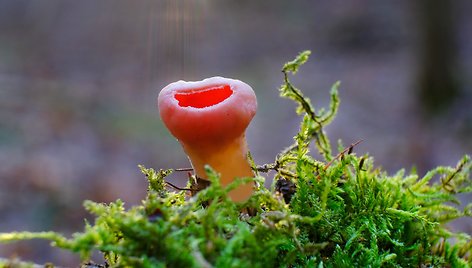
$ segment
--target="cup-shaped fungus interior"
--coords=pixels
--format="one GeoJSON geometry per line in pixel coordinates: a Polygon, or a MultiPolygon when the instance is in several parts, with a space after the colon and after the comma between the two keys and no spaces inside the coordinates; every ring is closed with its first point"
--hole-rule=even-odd
{"type": "Polygon", "coordinates": [[[233,91],[229,85],[217,85],[213,86],[202,88],[187,90],[189,91],[179,92],[174,95],[175,99],[178,101],[178,105],[182,107],[186,107],[203,108],[215,105],[221,102],[230,97],[233,93],[233,91]]]}

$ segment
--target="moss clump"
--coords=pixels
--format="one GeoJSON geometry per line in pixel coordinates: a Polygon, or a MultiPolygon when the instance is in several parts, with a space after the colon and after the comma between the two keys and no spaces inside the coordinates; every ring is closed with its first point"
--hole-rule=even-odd
{"type": "Polygon", "coordinates": [[[465,156],[456,167],[437,167],[422,177],[414,172],[407,174],[403,169],[392,176],[374,166],[372,157],[358,156],[353,152],[358,142],[346,147],[340,144],[337,153],[333,153],[328,138],[323,130],[335,116],[339,104],[337,83],[331,88],[331,104],[328,110],[316,110],[302,92],[293,86],[289,79],[308,58],[310,53],[306,51],[283,67],[284,82],[280,89],[281,95],[298,103],[297,111],[302,117],[300,129],[292,145],[281,152],[272,163],[253,167],[257,174],[256,178],[242,178],[225,188],[220,185],[217,174],[208,166],[207,170],[210,186],[189,199],[186,191],[169,190],[164,179],[174,170],[156,170],[140,167],[149,182],[148,195],[141,204],[126,211],[121,200],[108,204],[102,204],[86,201],[85,208],[97,217],[92,225],[87,223],[84,231],[67,238],[55,232],[36,233],[24,232],[0,234],[0,242],[7,242],[37,238],[51,240],[53,246],[76,252],[87,262],[93,250],[102,251],[107,265],[114,267],[380,267],[469,267],[472,263],[472,240],[468,234],[451,232],[445,225],[449,221],[472,215],[472,202],[462,210],[458,208],[457,194],[472,191],[472,184],[469,174],[472,164],[469,156],[465,156]],[[258,186],[253,196],[243,204],[232,203],[227,193],[239,184],[252,179],[258,186]],[[261,187],[265,179],[260,173],[275,170],[272,189],[261,187]],[[308,152],[313,141],[323,159],[314,159],[308,152]],[[251,211],[250,215],[240,211],[251,211]]]}

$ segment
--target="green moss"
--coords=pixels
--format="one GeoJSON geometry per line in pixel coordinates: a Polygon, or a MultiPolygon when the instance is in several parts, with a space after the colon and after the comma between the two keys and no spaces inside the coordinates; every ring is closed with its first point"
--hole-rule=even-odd
{"type": "Polygon", "coordinates": [[[454,167],[438,167],[421,177],[414,172],[407,174],[403,169],[392,176],[374,166],[372,157],[354,154],[356,143],[346,147],[341,145],[334,154],[324,129],[334,117],[339,106],[338,91],[339,83],[335,83],[331,91],[331,104],[328,110],[316,110],[300,90],[293,86],[289,79],[308,58],[310,52],[303,52],[294,60],[283,66],[284,82],[280,89],[281,95],[298,103],[297,112],[302,118],[299,132],[294,138],[294,143],[276,156],[274,162],[253,168],[258,175],[254,178],[243,178],[224,188],[220,185],[217,174],[208,166],[207,173],[212,184],[189,199],[186,191],[168,190],[165,179],[173,170],[154,170],[139,166],[149,181],[148,194],[141,204],[126,211],[121,200],[108,204],[102,204],[86,201],[85,208],[95,216],[95,222],[86,225],[84,231],[67,238],[54,232],[34,233],[27,232],[0,233],[0,242],[7,243],[13,241],[38,238],[52,241],[52,245],[78,253],[84,261],[88,260],[93,250],[101,251],[110,267],[355,267],[469,267],[472,263],[472,240],[468,234],[449,231],[445,224],[452,220],[472,216],[472,203],[460,210],[457,194],[472,191],[472,184],[469,175],[472,165],[470,157],[466,156],[454,167]],[[263,185],[265,178],[259,174],[274,170],[274,185],[269,189],[259,186],[252,197],[243,204],[233,203],[226,194],[243,181],[254,180],[257,185],[263,185]],[[314,159],[308,152],[313,141],[323,159],[314,159]],[[438,182],[432,182],[434,177],[439,177],[438,182]],[[251,211],[250,215],[240,211],[251,211]]]}

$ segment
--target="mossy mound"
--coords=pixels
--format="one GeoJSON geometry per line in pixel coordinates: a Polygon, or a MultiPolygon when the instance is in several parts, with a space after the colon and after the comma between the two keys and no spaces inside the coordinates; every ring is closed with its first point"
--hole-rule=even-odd
{"type": "MultiPolygon", "coordinates": [[[[256,178],[243,178],[224,188],[219,184],[218,175],[209,166],[207,172],[212,184],[192,197],[188,197],[188,191],[171,189],[164,179],[174,170],[141,169],[149,181],[148,193],[142,204],[126,210],[120,200],[109,204],[102,204],[86,201],[85,208],[96,216],[94,223],[86,224],[84,231],[68,238],[54,232],[33,233],[25,232],[0,234],[0,242],[5,243],[13,241],[37,238],[51,240],[53,246],[76,252],[87,262],[94,249],[103,252],[106,267],[469,267],[472,263],[472,241],[470,235],[449,231],[445,224],[455,219],[472,216],[472,202],[459,210],[458,194],[472,191],[472,182],[469,175],[472,165],[470,157],[466,156],[454,167],[437,167],[421,177],[414,172],[407,173],[403,169],[392,176],[374,166],[372,157],[355,155],[356,142],[348,146],[340,144],[335,154],[323,129],[335,116],[339,104],[337,83],[331,88],[331,104],[328,110],[315,110],[308,99],[289,80],[290,73],[295,74],[300,66],[308,59],[310,53],[306,51],[283,67],[284,82],[280,89],[282,95],[298,103],[297,113],[302,117],[300,129],[294,140],[294,144],[277,155],[273,163],[254,167],[256,178]],[[238,184],[254,180],[257,186],[255,193],[247,202],[238,205],[229,199],[227,193],[238,184]],[[259,174],[274,170],[273,186],[269,189],[262,187],[266,178],[259,174]],[[310,143],[315,144],[322,159],[314,159],[309,153],[310,143]]],[[[9,266],[13,262],[0,260],[0,265],[9,266]]]]}

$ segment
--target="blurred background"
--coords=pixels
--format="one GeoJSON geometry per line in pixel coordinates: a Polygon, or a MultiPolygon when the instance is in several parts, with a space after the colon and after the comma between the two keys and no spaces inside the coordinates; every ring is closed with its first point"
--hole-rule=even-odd
{"type": "MultiPolygon", "coordinates": [[[[216,75],[239,79],[251,84],[258,96],[259,110],[247,133],[250,150],[258,164],[270,163],[279,151],[291,144],[299,124],[292,102],[278,97],[278,88],[282,81],[281,66],[304,49],[312,50],[311,59],[292,80],[320,108],[329,105],[329,89],[335,81],[341,80],[341,107],[338,116],[327,130],[333,143],[341,138],[346,145],[363,138],[363,143],[355,148],[355,153],[374,155],[377,164],[392,174],[401,168],[417,168],[420,175],[436,165],[455,165],[463,155],[472,152],[472,0],[447,1],[435,0],[398,1],[346,0],[322,1],[176,0],[110,1],[0,0],[0,232],[53,230],[69,234],[82,230],[85,218],[92,219],[81,206],[84,199],[107,203],[120,197],[129,206],[138,204],[145,195],[147,184],[136,165],[158,168],[190,167],[185,154],[160,121],[155,102],[159,90],[169,83],[178,80],[197,80],[216,75]]],[[[49,247],[47,242],[34,241],[0,246],[0,257],[16,257],[41,263],[48,261],[65,266],[77,266],[77,256],[49,247]]],[[[452,227],[472,233],[471,221],[454,223],[452,227]]],[[[174,174],[177,184],[183,185],[184,174],[174,174]]],[[[471,195],[463,197],[464,201],[472,201],[471,195]]]]}

